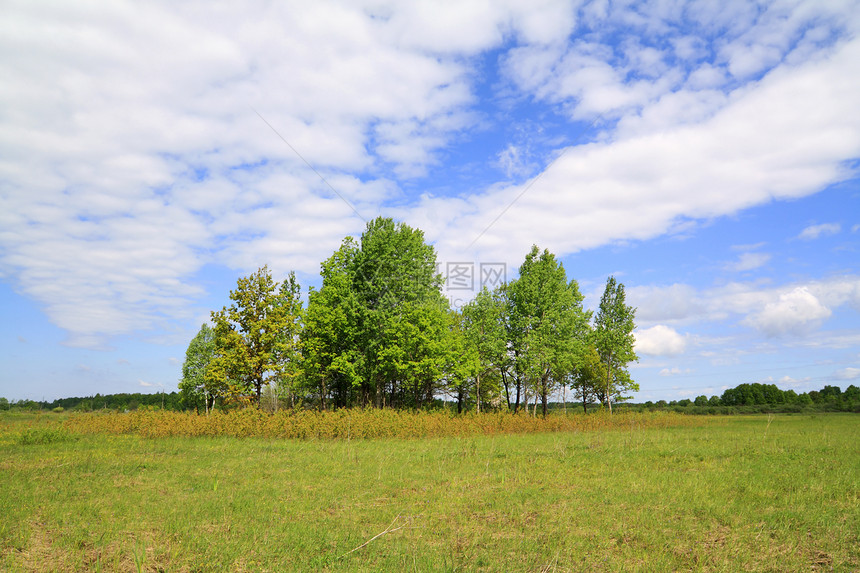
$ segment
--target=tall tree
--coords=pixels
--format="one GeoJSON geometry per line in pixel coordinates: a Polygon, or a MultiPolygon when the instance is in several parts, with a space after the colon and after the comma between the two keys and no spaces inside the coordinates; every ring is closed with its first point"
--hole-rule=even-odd
{"type": "Polygon", "coordinates": [[[200,404],[204,406],[204,410],[208,413],[210,405],[214,405],[214,401],[217,393],[207,386],[206,372],[215,354],[215,342],[214,331],[205,322],[189,344],[186,353],[186,357],[182,367],[182,379],[179,384],[182,405],[186,408],[193,407],[199,409],[200,404]]]}
{"type": "Polygon", "coordinates": [[[392,405],[420,407],[431,401],[445,362],[440,341],[447,335],[446,316],[448,305],[441,292],[441,278],[436,270],[436,256],[433,247],[425,243],[423,233],[404,224],[382,217],[369,222],[358,243],[348,236],[338,251],[322,265],[323,286],[310,296],[308,330],[302,337],[303,352],[314,386],[321,396],[321,405],[325,405],[328,396],[336,398],[337,405],[372,404],[377,407],[392,405]]]}
{"type": "Polygon", "coordinates": [[[520,276],[508,286],[508,294],[510,301],[512,344],[516,363],[515,368],[517,377],[536,398],[540,398],[544,417],[547,412],[548,398],[566,379],[581,359],[585,337],[587,333],[589,316],[582,308],[582,296],[574,279],[568,282],[563,265],[547,250],[541,251],[534,245],[520,268],[520,276]]]}
{"type": "Polygon", "coordinates": [[[296,337],[299,330],[301,314],[300,288],[293,274],[282,285],[273,279],[268,267],[264,266],[250,276],[238,279],[236,290],[230,291],[231,305],[211,314],[214,325],[216,350],[211,371],[213,377],[230,381],[230,394],[244,396],[252,392],[259,407],[263,385],[283,380],[297,357],[296,337]]]}
{"type": "Polygon", "coordinates": [[[352,274],[357,245],[352,238],[347,237],[338,251],[321,264],[322,287],[318,290],[311,289],[301,339],[305,381],[309,390],[318,396],[321,410],[346,407],[355,404],[363,386],[363,356],[359,342],[360,308],[353,284],[352,274]]]}
{"type": "Polygon", "coordinates": [[[477,410],[481,411],[481,402],[497,394],[498,389],[489,384],[493,380],[501,380],[506,364],[506,343],[504,323],[504,314],[505,308],[500,297],[485,287],[461,310],[461,327],[466,347],[465,352],[470,356],[474,355],[477,361],[472,363],[476,365],[472,373],[475,384],[475,399],[477,410]]]}
{"type": "Polygon", "coordinates": [[[449,316],[449,341],[447,345],[449,359],[446,366],[444,385],[446,392],[456,399],[458,414],[465,410],[473,400],[480,409],[480,396],[477,390],[473,393],[475,386],[475,381],[481,369],[481,364],[478,349],[467,333],[468,325],[467,319],[463,312],[450,311],[449,316]]]}
{"type": "Polygon", "coordinates": [[[626,304],[624,285],[617,282],[614,276],[609,276],[595,319],[594,330],[595,347],[605,367],[605,383],[602,389],[602,398],[611,412],[613,400],[623,399],[624,392],[638,391],[639,387],[630,377],[627,366],[630,362],[639,360],[634,350],[634,336],[633,338],[635,308],[626,304]]]}

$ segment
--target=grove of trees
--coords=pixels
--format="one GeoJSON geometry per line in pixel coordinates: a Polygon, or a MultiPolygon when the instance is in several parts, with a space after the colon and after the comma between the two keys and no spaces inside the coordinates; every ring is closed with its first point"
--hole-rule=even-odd
{"type": "Polygon", "coordinates": [[[490,290],[484,288],[462,309],[453,309],[444,295],[434,249],[424,241],[423,232],[386,217],[370,221],[359,240],[347,236],[337,251],[321,264],[322,287],[309,290],[306,309],[301,303],[301,289],[292,272],[282,284],[273,279],[267,266],[240,280],[230,295],[231,305],[212,313],[212,326],[204,325],[188,347],[180,387],[184,405],[202,410],[243,401],[263,405],[285,400],[289,405],[327,409],[358,407],[422,409],[446,397],[456,400],[458,409],[508,408],[515,412],[525,409],[546,414],[551,397],[570,388],[586,408],[592,398],[609,407],[637,389],[626,367],[637,358],[633,349],[634,309],[625,303],[624,287],[610,276],[596,316],[582,307],[583,297],[575,280],[569,280],[561,263],[548,251],[532,247],[519,269],[519,277],[490,290]]]}

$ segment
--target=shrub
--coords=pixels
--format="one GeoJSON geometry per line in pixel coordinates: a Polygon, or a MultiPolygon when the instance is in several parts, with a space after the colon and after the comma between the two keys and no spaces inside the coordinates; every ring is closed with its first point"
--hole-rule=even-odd
{"type": "Polygon", "coordinates": [[[407,438],[569,431],[586,431],[618,428],[684,426],[704,424],[693,417],[667,412],[624,412],[611,415],[601,412],[585,415],[551,414],[545,418],[507,413],[471,413],[460,415],[445,411],[413,412],[389,409],[344,409],[331,412],[300,410],[268,413],[252,408],[224,412],[216,411],[207,416],[189,412],[159,411],[108,412],[71,415],[64,423],[68,430],[77,433],[137,434],[147,437],[180,436],[217,436],[316,439],[407,438]]]}

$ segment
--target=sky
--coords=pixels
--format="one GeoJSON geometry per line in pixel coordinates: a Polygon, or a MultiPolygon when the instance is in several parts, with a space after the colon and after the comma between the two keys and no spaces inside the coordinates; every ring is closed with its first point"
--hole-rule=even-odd
{"type": "Polygon", "coordinates": [[[4,0],[0,37],[0,396],[14,400],[176,390],[187,344],[240,278],[267,264],[279,281],[293,269],[303,287],[320,286],[319,263],[379,215],[422,229],[447,277],[446,292],[457,306],[483,284],[513,277],[533,243],[556,254],[594,309],[610,274],[625,285],[628,303],[636,307],[636,402],[713,396],[741,383],[762,382],[799,392],[860,383],[860,6],[857,1],[487,1],[146,2],[40,2],[4,0]]]}

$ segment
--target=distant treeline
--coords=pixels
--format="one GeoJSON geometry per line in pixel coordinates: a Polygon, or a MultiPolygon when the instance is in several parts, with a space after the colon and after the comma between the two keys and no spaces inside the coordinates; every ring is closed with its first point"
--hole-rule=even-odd
{"type": "Polygon", "coordinates": [[[860,413],[860,388],[851,384],[844,392],[837,386],[827,385],[819,391],[812,391],[799,394],[792,390],[781,390],[775,384],[745,383],[736,387],[725,390],[721,396],[699,396],[694,399],[686,399],[668,402],[662,400],[655,402],[648,401],[643,404],[625,404],[624,407],[633,410],[670,410],[695,414],[723,414],[773,412],[792,413],[808,411],[847,411],[860,413]]]}
{"type": "MultiPolygon", "coordinates": [[[[694,399],[618,404],[618,408],[629,411],[671,411],[690,414],[705,414],[782,413],[818,412],[823,411],[860,412],[860,388],[851,384],[844,392],[839,387],[828,385],[820,390],[798,394],[792,390],[781,390],[773,384],[746,383],[727,390],[720,396],[699,396],[694,399]]],[[[127,393],[57,399],[51,402],[26,400],[11,401],[0,397],[0,410],[20,409],[29,410],[85,411],[101,410],[132,411],[144,407],[176,411],[194,410],[194,407],[183,408],[182,396],[177,392],[155,394],[127,393]]],[[[556,412],[565,409],[572,411],[582,407],[580,403],[549,402],[549,409],[556,412]]],[[[435,400],[435,409],[457,409],[457,403],[435,400]]],[[[600,404],[589,404],[589,411],[600,409],[600,404]]]]}
{"type": "Polygon", "coordinates": [[[125,393],[89,396],[85,397],[73,397],[58,399],[50,402],[28,400],[10,401],[5,398],[0,398],[0,410],[18,409],[37,410],[56,410],[89,411],[105,409],[123,411],[131,411],[143,407],[154,407],[167,410],[181,410],[179,393],[174,391],[169,393],[148,394],[138,393],[125,393]]]}

